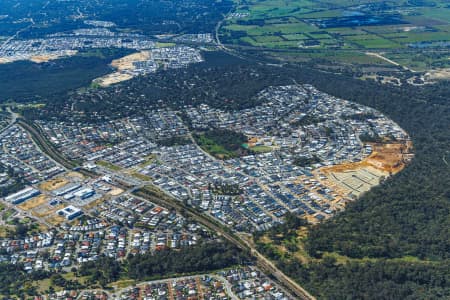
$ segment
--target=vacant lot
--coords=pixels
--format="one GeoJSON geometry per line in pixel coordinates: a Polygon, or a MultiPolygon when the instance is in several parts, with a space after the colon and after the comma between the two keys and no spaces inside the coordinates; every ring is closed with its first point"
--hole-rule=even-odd
{"type": "Polygon", "coordinates": [[[44,195],[40,195],[38,196],[33,198],[17,206],[19,208],[26,211],[30,210],[42,205],[48,201],[48,197],[44,195]]]}
{"type": "Polygon", "coordinates": [[[105,161],[97,161],[96,164],[103,167],[107,168],[114,171],[118,171],[122,170],[122,168],[109,162],[105,161]]]}
{"type": "Polygon", "coordinates": [[[51,191],[55,190],[64,186],[69,182],[67,179],[63,178],[57,178],[41,183],[39,186],[39,188],[46,191],[51,191]]]}

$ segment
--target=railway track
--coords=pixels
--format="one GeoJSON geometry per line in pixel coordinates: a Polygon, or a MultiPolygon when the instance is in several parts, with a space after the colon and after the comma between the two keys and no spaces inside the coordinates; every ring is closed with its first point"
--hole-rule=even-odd
{"type": "Polygon", "coordinates": [[[316,299],[303,288],[280,270],[269,260],[260,253],[253,247],[236,235],[229,229],[220,224],[203,213],[199,212],[179,201],[171,198],[160,191],[156,191],[147,187],[143,187],[134,192],[135,195],[148,200],[156,204],[182,212],[191,217],[201,224],[215,232],[239,248],[249,253],[255,260],[258,267],[265,272],[269,274],[282,286],[298,298],[298,299],[311,300],[316,299]]]}
{"type": "MultiPolygon", "coordinates": [[[[82,174],[87,177],[95,178],[104,175],[99,173],[82,168],[78,162],[69,159],[63,156],[58,149],[54,147],[50,141],[46,138],[44,133],[36,126],[30,122],[22,118],[18,118],[16,123],[26,131],[28,132],[33,140],[41,150],[55,161],[67,169],[76,171],[82,174]]],[[[124,182],[116,180],[113,182],[122,189],[126,190],[132,187],[124,182]]]]}
{"type": "MultiPolygon", "coordinates": [[[[234,233],[231,230],[205,214],[196,210],[173,198],[161,191],[153,187],[146,186],[139,188],[135,188],[118,184],[127,190],[131,188],[132,193],[137,196],[167,208],[174,209],[191,217],[201,224],[218,234],[242,250],[247,251],[255,260],[258,267],[266,273],[271,275],[275,281],[299,299],[308,300],[316,299],[303,288],[280,270],[269,260],[260,253],[252,246],[234,233]]],[[[43,152],[50,156],[54,160],[66,168],[71,170],[75,170],[88,177],[97,177],[103,175],[81,168],[78,163],[63,156],[46,138],[44,133],[37,127],[33,124],[22,118],[18,118],[16,123],[30,134],[33,140],[43,152]]]]}

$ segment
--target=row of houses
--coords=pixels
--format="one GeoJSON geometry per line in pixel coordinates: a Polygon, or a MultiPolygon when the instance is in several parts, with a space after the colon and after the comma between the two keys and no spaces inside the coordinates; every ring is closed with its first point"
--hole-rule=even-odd
{"type": "Polygon", "coordinates": [[[17,174],[31,184],[35,184],[51,178],[65,171],[64,169],[42,153],[33,142],[30,136],[21,127],[14,125],[7,128],[0,133],[0,164],[13,170],[15,174],[17,174]]]}

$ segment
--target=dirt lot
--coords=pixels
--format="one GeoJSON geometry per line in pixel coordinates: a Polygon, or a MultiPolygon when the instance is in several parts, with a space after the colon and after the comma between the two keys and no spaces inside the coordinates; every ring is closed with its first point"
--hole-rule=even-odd
{"type": "Polygon", "coordinates": [[[142,51],[140,52],[134,53],[112,61],[111,66],[115,68],[117,71],[106,75],[101,77],[94,80],[94,83],[98,84],[103,87],[106,87],[111,85],[117,83],[131,79],[133,76],[125,72],[128,70],[134,70],[135,68],[133,62],[149,60],[151,57],[151,51],[142,51]]]}
{"type": "Polygon", "coordinates": [[[21,204],[17,206],[19,208],[26,211],[33,209],[41,205],[42,205],[48,201],[48,197],[44,195],[40,195],[38,196],[28,200],[21,204]]]}
{"type": "Polygon", "coordinates": [[[450,68],[445,68],[441,69],[431,70],[424,75],[424,79],[427,80],[431,81],[436,80],[446,80],[450,79],[450,68]]]}
{"type": "Polygon", "coordinates": [[[65,175],[68,177],[82,179],[84,179],[84,176],[80,173],[73,171],[69,172],[65,175]]]}
{"type": "Polygon", "coordinates": [[[41,207],[35,207],[37,208],[32,211],[32,215],[36,217],[43,218],[50,216],[56,212],[56,211],[65,207],[65,205],[64,204],[60,204],[56,206],[44,205],[39,206],[41,207]]]}
{"type": "Polygon", "coordinates": [[[67,220],[63,217],[56,214],[54,214],[45,219],[47,222],[55,226],[59,225],[65,221],[67,220]]]}
{"type": "Polygon", "coordinates": [[[379,184],[382,179],[398,172],[402,170],[411,158],[411,153],[412,145],[409,141],[405,143],[371,144],[373,150],[372,154],[361,162],[349,163],[333,166],[323,168],[314,173],[318,175],[325,175],[326,179],[320,179],[324,184],[332,188],[335,192],[344,197],[350,195],[357,197],[374,186],[379,184]]]}
{"type": "Polygon", "coordinates": [[[108,192],[109,195],[116,196],[121,194],[122,192],[123,194],[123,190],[119,188],[115,188],[108,192]]]}
{"type": "Polygon", "coordinates": [[[95,79],[95,83],[99,84],[102,87],[107,87],[113,84],[128,80],[134,77],[132,75],[119,72],[113,72],[115,73],[108,74],[102,77],[95,79]]]}
{"type": "Polygon", "coordinates": [[[380,170],[389,172],[393,174],[397,173],[403,169],[409,160],[410,154],[412,150],[412,143],[408,141],[409,142],[403,143],[375,144],[372,144],[373,153],[366,159],[362,162],[365,162],[380,170]]]}
{"type": "Polygon", "coordinates": [[[77,52],[76,50],[67,50],[61,55],[39,55],[31,57],[30,60],[31,61],[35,63],[42,63],[47,62],[61,58],[65,56],[72,56],[78,53],[77,52]]]}
{"type": "Polygon", "coordinates": [[[362,167],[351,170],[340,172],[332,172],[328,174],[328,178],[332,181],[336,182],[341,188],[345,190],[349,190],[353,195],[358,196],[362,193],[368,191],[372,187],[379,184],[382,177],[388,176],[388,172],[381,171],[370,166],[366,167],[360,166],[362,167]]]}
{"type": "Polygon", "coordinates": [[[118,70],[130,70],[134,69],[134,66],[132,62],[149,60],[151,58],[151,54],[150,51],[142,51],[140,52],[131,54],[118,59],[113,60],[111,64],[111,66],[112,66],[118,70]]]}
{"type": "Polygon", "coordinates": [[[57,178],[41,183],[39,186],[39,188],[46,191],[51,191],[55,190],[64,186],[69,182],[67,179],[63,178],[57,178]]]}
{"type": "Polygon", "coordinates": [[[98,206],[98,205],[111,198],[108,196],[103,196],[105,197],[101,197],[91,202],[84,206],[83,205],[84,209],[88,210],[98,206]]]}
{"type": "Polygon", "coordinates": [[[409,141],[405,143],[389,143],[385,144],[373,143],[369,143],[372,147],[372,154],[360,162],[353,163],[349,163],[323,168],[322,171],[332,171],[336,172],[352,170],[363,167],[368,167],[370,166],[381,171],[396,173],[403,169],[409,159],[410,153],[412,149],[412,145],[409,141]]]}
{"type": "MultiPolygon", "coordinates": [[[[49,61],[59,59],[63,57],[76,55],[79,52],[76,50],[67,50],[60,54],[46,55],[38,55],[30,57],[26,60],[36,63],[40,63],[49,62],[49,61]]],[[[15,57],[13,58],[0,58],[0,64],[12,63],[13,62],[21,60],[25,60],[26,59],[22,59],[15,57]]]]}

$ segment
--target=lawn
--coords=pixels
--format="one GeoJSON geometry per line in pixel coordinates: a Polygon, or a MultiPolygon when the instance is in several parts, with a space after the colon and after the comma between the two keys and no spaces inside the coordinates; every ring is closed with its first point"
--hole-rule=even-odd
{"type": "Polygon", "coordinates": [[[428,42],[435,41],[450,41],[450,34],[447,32],[402,32],[404,33],[399,33],[385,34],[384,36],[388,38],[391,38],[397,40],[402,43],[428,42]]]}
{"type": "Polygon", "coordinates": [[[116,165],[106,161],[100,160],[101,161],[97,161],[96,164],[103,167],[107,168],[113,171],[118,171],[122,170],[122,168],[116,165]]]}
{"type": "Polygon", "coordinates": [[[272,147],[266,146],[262,146],[263,145],[259,146],[255,146],[251,148],[252,151],[262,153],[270,152],[272,151],[272,147]]]}
{"type": "Polygon", "coordinates": [[[300,40],[309,39],[309,37],[303,34],[286,34],[288,35],[283,35],[282,37],[288,40],[295,41],[300,40]]]}
{"type": "Polygon", "coordinates": [[[142,174],[138,172],[132,172],[131,175],[136,178],[144,181],[151,181],[152,179],[153,178],[147,175],[143,174],[142,174]]]}

